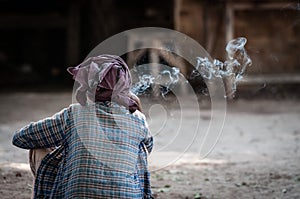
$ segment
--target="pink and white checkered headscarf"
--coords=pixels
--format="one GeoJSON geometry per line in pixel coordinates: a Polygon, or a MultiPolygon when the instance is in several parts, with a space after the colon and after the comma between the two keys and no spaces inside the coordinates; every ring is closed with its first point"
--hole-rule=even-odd
{"type": "Polygon", "coordinates": [[[130,112],[134,112],[138,106],[136,102],[129,97],[130,93],[131,81],[131,76],[127,65],[121,57],[114,55],[109,55],[105,54],[94,57],[90,57],[76,67],[69,67],[67,70],[73,77],[74,80],[80,84],[76,91],[76,98],[78,102],[82,105],[86,105],[88,99],[97,102],[112,101],[126,107],[130,112]]]}

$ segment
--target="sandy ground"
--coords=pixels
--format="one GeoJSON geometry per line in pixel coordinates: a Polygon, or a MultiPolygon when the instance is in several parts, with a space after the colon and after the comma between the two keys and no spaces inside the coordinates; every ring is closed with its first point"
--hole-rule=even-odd
{"type": "MultiPolygon", "coordinates": [[[[239,99],[229,103],[227,107],[225,120],[224,110],[216,108],[213,121],[207,104],[201,104],[200,116],[188,97],[185,102],[189,106],[185,106],[183,110],[177,107],[168,109],[171,103],[156,102],[151,106],[145,105],[150,127],[155,139],[155,148],[149,160],[149,164],[152,172],[152,185],[156,198],[235,198],[300,198],[300,102],[296,99],[274,100],[247,100],[239,99]],[[206,131],[210,139],[199,152],[206,131]],[[215,132],[222,130],[216,146],[211,147],[218,136],[215,132]],[[208,151],[213,149],[206,157],[201,156],[202,152],[208,151]],[[180,117],[181,113],[185,117],[180,117]]],[[[11,141],[14,131],[30,122],[49,116],[71,103],[71,94],[67,92],[50,92],[46,93],[9,93],[0,95],[0,183],[0,198],[4,199],[13,198],[24,199],[30,197],[32,179],[27,161],[27,151],[12,146],[11,141]]]]}

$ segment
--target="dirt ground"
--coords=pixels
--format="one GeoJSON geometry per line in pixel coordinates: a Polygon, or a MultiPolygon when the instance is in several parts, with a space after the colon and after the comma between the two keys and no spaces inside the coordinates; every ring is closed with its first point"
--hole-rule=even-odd
{"type": "MultiPolygon", "coordinates": [[[[212,199],[237,198],[296,198],[300,198],[300,100],[287,98],[283,99],[259,99],[253,100],[237,99],[227,104],[225,122],[217,143],[211,152],[204,158],[200,158],[199,152],[202,136],[194,137],[195,127],[193,122],[197,121],[200,127],[196,132],[201,132],[208,128],[211,123],[210,109],[203,108],[199,118],[193,106],[187,107],[183,110],[173,109],[169,111],[163,110],[161,105],[153,106],[148,115],[150,129],[154,133],[155,145],[154,151],[149,160],[153,190],[156,198],[178,198],[193,199],[208,198],[212,199]],[[185,115],[177,127],[177,115],[183,111],[185,115]],[[183,125],[185,130],[176,131],[183,125]]],[[[70,104],[72,100],[70,92],[24,93],[1,93],[0,98],[0,136],[0,198],[4,199],[13,198],[21,199],[30,198],[32,178],[27,161],[27,151],[12,146],[11,141],[14,131],[29,123],[51,115],[70,104]]],[[[216,124],[209,128],[213,132],[218,130],[213,127],[223,123],[223,111],[216,110],[216,124]]],[[[215,136],[211,132],[208,136],[215,136]]]]}

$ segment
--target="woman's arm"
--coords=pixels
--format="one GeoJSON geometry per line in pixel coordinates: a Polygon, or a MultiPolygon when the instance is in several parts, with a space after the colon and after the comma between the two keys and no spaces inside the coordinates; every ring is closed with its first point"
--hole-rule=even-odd
{"type": "Polygon", "coordinates": [[[152,137],[149,129],[147,129],[148,131],[147,136],[143,141],[144,145],[145,144],[148,154],[150,154],[152,152],[153,146],[153,137],[152,137]]]}
{"type": "Polygon", "coordinates": [[[147,150],[148,154],[150,154],[152,150],[153,146],[153,136],[152,138],[151,134],[145,115],[141,112],[143,111],[140,99],[134,94],[132,93],[130,93],[130,98],[134,100],[136,102],[138,106],[138,110],[137,110],[132,114],[138,117],[144,121],[146,129],[144,130],[148,131],[144,134],[146,134],[145,140],[144,138],[143,143],[144,144],[147,150]]]}
{"type": "Polygon", "coordinates": [[[15,132],[12,142],[15,146],[26,149],[44,148],[48,148],[56,146],[59,146],[62,142],[65,136],[65,132],[68,128],[67,121],[69,118],[71,108],[69,107],[57,113],[51,117],[32,123],[15,132]]]}

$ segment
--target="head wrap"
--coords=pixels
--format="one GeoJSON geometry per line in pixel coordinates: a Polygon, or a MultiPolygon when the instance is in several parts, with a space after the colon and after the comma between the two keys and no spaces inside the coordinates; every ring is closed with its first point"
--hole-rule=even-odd
{"type": "Polygon", "coordinates": [[[91,57],[87,59],[76,67],[70,67],[66,70],[72,75],[74,80],[79,83],[79,87],[76,90],[76,99],[80,104],[84,106],[87,102],[87,98],[92,101],[98,102],[111,101],[115,102],[121,105],[126,107],[130,112],[134,112],[138,106],[136,102],[130,98],[131,76],[127,65],[121,57],[114,55],[100,55],[95,57],[91,57]]]}

